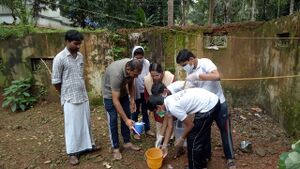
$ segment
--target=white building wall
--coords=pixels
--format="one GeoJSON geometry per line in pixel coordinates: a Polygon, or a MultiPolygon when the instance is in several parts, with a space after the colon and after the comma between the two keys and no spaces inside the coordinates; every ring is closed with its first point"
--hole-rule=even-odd
{"type": "MultiPolygon", "coordinates": [[[[60,10],[58,9],[54,10],[48,9],[40,12],[39,16],[36,18],[34,18],[34,22],[39,26],[53,28],[64,29],[66,29],[75,28],[70,25],[71,23],[69,19],[61,16],[60,14],[60,10]]],[[[0,5],[0,23],[3,23],[12,24],[13,22],[14,21],[12,16],[11,15],[11,11],[7,7],[0,5]]],[[[20,22],[18,18],[16,23],[18,23],[20,22]]]]}
{"type": "MultiPolygon", "coordinates": [[[[4,6],[0,5],[0,24],[4,23],[8,23],[9,24],[13,23],[14,20],[11,14],[11,13],[10,9],[4,6]]],[[[17,19],[17,24],[19,21],[19,19],[17,19]]]]}

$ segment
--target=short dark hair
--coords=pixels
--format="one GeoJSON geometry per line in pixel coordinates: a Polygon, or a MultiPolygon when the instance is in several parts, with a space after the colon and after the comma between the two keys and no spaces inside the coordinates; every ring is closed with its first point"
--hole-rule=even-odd
{"type": "Polygon", "coordinates": [[[139,55],[139,54],[144,56],[144,50],[142,48],[138,48],[134,51],[133,56],[139,55]]]}
{"type": "Polygon", "coordinates": [[[148,100],[147,105],[147,109],[151,111],[153,111],[157,109],[157,105],[163,105],[164,103],[164,97],[160,96],[162,95],[158,95],[154,94],[156,95],[151,95],[148,100]]]}
{"type": "Polygon", "coordinates": [[[165,88],[166,90],[166,86],[161,82],[156,82],[158,83],[154,83],[151,88],[151,93],[154,95],[159,95],[163,93],[164,91],[165,88]]]}
{"type": "Polygon", "coordinates": [[[182,49],[181,52],[180,50],[176,58],[176,63],[179,64],[183,62],[189,61],[190,57],[196,58],[195,57],[195,55],[190,51],[186,49],[182,49]]]}
{"type": "Polygon", "coordinates": [[[131,71],[136,70],[140,72],[142,71],[143,67],[143,62],[137,59],[133,59],[129,61],[126,63],[126,65],[131,71]]]}
{"type": "Polygon", "coordinates": [[[65,41],[70,41],[68,42],[75,41],[81,41],[83,40],[83,36],[79,31],[75,30],[68,30],[65,34],[65,41]]]}
{"type": "Polygon", "coordinates": [[[151,63],[149,67],[149,72],[154,71],[155,71],[159,73],[163,73],[164,70],[163,69],[161,65],[162,64],[156,63],[151,63]]]}

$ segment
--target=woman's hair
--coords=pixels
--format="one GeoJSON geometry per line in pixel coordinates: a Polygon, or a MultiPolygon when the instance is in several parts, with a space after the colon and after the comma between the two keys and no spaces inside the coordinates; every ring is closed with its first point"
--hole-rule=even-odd
{"type": "Polygon", "coordinates": [[[144,50],[141,48],[139,48],[135,50],[133,54],[133,56],[139,55],[143,55],[144,57],[144,50]]]}
{"type": "Polygon", "coordinates": [[[166,90],[166,86],[161,82],[156,82],[158,83],[154,83],[151,88],[151,93],[154,95],[159,95],[163,93],[164,91],[165,88],[166,90]]]}
{"type": "Polygon", "coordinates": [[[149,68],[149,72],[154,71],[155,71],[159,73],[163,73],[164,71],[161,65],[162,64],[156,63],[151,63],[149,68]]]}

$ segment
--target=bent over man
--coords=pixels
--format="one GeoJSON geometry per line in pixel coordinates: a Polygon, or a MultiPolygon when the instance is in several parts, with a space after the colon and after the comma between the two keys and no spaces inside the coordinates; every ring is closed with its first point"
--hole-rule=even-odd
{"type": "Polygon", "coordinates": [[[126,148],[138,151],[141,148],[131,143],[130,142],[130,130],[133,126],[135,122],[131,120],[131,112],[136,112],[135,99],[135,93],[134,78],[138,77],[141,72],[143,67],[142,62],[136,59],[131,60],[127,58],[113,62],[109,65],[106,70],[104,76],[103,92],[104,104],[105,108],[107,112],[107,116],[109,125],[109,131],[110,139],[112,146],[112,151],[114,159],[118,160],[123,159],[119,149],[118,124],[118,114],[121,118],[121,134],[123,138],[124,143],[123,147],[126,148]]]}
{"type": "Polygon", "coordinates": [[[162,83],[158,83],[153,85],[152,89],[156,91],[161,91],[160,94],[152,95],[150,97],[147,105],[149,110],[158,113],[166,113],[170,114],[178,119],[184,123],[184,131],[182,135],[175,142],[175,147],[182,147],[185,139],[187,139],[188,157],[189,164],[188,169],[203,169],[207,168],[207,152],[206,150],[209,143],[208,139],[210,136],[210,130],[215,114],[220,110],[220,104],[218,96],[204,89],[198,88],[191,88],[180,91],[172,95],[170,95],[165,98],[163,96],[163,92],[165,87],[162,83]]]}

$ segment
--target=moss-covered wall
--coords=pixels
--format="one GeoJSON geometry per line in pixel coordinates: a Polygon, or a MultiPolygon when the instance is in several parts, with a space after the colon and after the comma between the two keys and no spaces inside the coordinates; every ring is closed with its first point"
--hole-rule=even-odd
{"type": "Polygon", "coordinates": [[[179,50],[183,48],[188,48],[198,57],[208,57],[217,65],[222,77],[222,85],[226,97],[231,106],[241,106],[245,104],[259,104],[271,115],[282,124],[288,133],[295,136],[300,134],[300,93],[299,95],[300,87],[299,83],[300,77],[289,78],[265,79],[262,77],[273,77],[299,74],[299,61],[300,13],[294,14],[296,15],[281,18],[270,22],[251,22],[247,23],[226,25],[221,27],[211,28],[202,27],[185,29],[151,30],[143,33],[149,42],[150,51],[156,51],[148,54],[150,61],[162,63],[166,69],[171,70],[176,73],[177,79],[184,79],[184,73],[178,66],[175,61],[176,56],[179,50]],[[204,33],[209,33],[213,35],[226,34],[228,38],[227,47],[216,50],[207,49],[203,47],[203,39],[204,33]],[[278,47],[279,34],[289,33],[288,42],[288,47],[278,47]],[[252,78],[263,78],[261,79],[250,79],[252,78]]]}
{"type": "MultiPolygon", "coordinates": [[[[41,58],[45,60],[45,64],[49,59],[53,59],[55,55],[65,47],[64,38],[64,33],[46,33],[44,34],[37,34],[29,35],[23,38],[14,38],[3,41],[0,42],[0,57],[3,63],[2,62],[0,77],[0,86],[3,87],[9,85],[12,80],[30,76],[34,76],[36,80],[36,84],[44,87],[48,91],[49,95],[48,99],[53,100],[58,100],[55,90],[51,84],[51,75],[43,62],[40,62],[38,71],[32,71],[32,59],[35,58],[38,60],[41,58]]],[[[112,59],[109,55],[108,52],[111,47],[109,37],[110,34],[106,32],[100,33],[84,33],[84,40],[80,50],[85,57],[86,64],[85,67],[86,80],[89,93],[92,100],[95,98],[99,100],[101,92],[102,75],[106,65],[112,61],[112,59]]],[[[52,71],[51,64],[47,64],[48,68],[52,71]]]]}
{"type": "MultiPolygon", "coordinates": [[[[289,33],[289,37],[286,37],[287,45],[281,48],[278,44],[279,39],[270,40],[266,43],[262,44],[259,55],[261,59],[260,69],[262,75],[280,76],[285,75],[296,75],[300,74],[299,57],[300,59],[300,43],[299,39],[300,35],[300,16],[299,13],[289,17],[284,17],[267,23],[256,31],[257,35],[261,34],[265,37],[276,37],[276,34],[289,33]]],[[[293,78],[287,78],[265,81],[260,84],[259,102],[277,119],[278,119],[288,132],[293,135],[300,135],[300,89],[299,87],[300,77],[293,78]]]]}
{"type": "MultiPolygon", "coordinates": [[[[185,74],[178,66],[175,61],[178,51],[184,48],[188,48],[198,57],[208,57],[217,65],[222,77],[222,84],[226,98],[231,106],[240,106],[244,104],[254,103],[263,106],[274,118],[278,120],[291,135],[300,135],[300,88],[299,77],[291,78],[266,79],[256,80],[233,80],[233,78],[270,77],[300,74],[299,62],[300,48],[299,42],[300,32],[300,14],[296,13],[295,15],[278,19],[270,22],[253,22],[227,25],[213,28],[209,27],[196,27],[185,29],[178,28],[164,29],[124,30],[118,32],[120,36],[115,36],[108,32],[96,33],[84,33],[85,39],[82,45],[81,50],[86,60],[85,70],[87,87],[91,101],[100,102],[102,77],[106,66],[115,59],[122,57],[129,57],[133,44],[140,44],[136,40],[141,40],[146,46],[146,57],[152,62],[157,62],[162,64],[166,69],[171,71],[176,74],[176,79],[184,79],[185,74]],[[214,35],[225,34],[228,36],[227,47],[216,50],[212,50],[204,48],[204,42],[203,38],[206,33],[214,35]],[[288,46],[279,48],[277,35],[288,33],[288,46]],[[140,32],[142,38],[133,40],[128,36],[133,32],[140,32]],[[119,37],[118,43],[113,42],[116,37],[119,37]],[[114,53],[121,49],[116,57],[114,53]]],[[[7,85],[12,79],[16,79],[27,76],[34,75],[40,85],[44,85],[50,94],[56,93],[50,83],[50,76],[45,68],[33,73],[31,70],[31,58],[53,58],[55,54],[64,48],[64,44],[63,33],[48,33],[46,34],[36,34],[17,39],[10,39],[0,42],[0,55],[3,63],[0,68],[0,87],[7,85]]]]}

